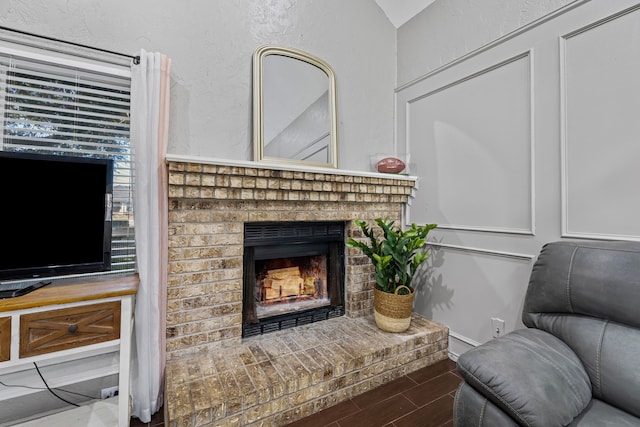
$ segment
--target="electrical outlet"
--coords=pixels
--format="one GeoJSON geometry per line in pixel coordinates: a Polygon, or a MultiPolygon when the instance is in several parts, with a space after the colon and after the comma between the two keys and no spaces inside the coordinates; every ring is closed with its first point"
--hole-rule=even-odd
{"type": "Polygon", "coordinates": [[[107,388],[101,390],[101,399],[105,399],[110,398],[117,396],[119,391],[119,387],[118,386],[115,386],[107,388]]]}
{"type": "Polygon", "coordinates": [[[505,331],[505,324],[504,320],[494,317],[491,318],[492,328],[492,336],[495,338],[504,335],[505,331]]]}

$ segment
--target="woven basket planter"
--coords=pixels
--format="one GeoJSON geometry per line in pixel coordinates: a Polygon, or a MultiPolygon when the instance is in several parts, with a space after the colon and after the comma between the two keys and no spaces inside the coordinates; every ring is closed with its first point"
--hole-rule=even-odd
{"type": "Polygon", "coordinates": [[[413,289],[405,286],[399,286],[394,294],[384,292],[374,288],[374,318],[377,325],[380,329],[389,332],[402,332],[407,330],[410,326],[415,293],[413,289]],[[403,288],[410,290],[410,293],[405,295],[398,295],[398,289],[403,288]]]}

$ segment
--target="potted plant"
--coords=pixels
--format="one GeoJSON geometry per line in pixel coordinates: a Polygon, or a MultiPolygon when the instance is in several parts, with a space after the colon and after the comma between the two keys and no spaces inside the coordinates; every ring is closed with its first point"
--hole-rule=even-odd
{"type": "Polygon", "coordinates": [[[431,230],[437,227],[437,223],[418,226],[414,222],[409,229],[404,230],[387,219],[376,218],[375,221],[382,232],[378,233],[366,221],[356,220],[355,223],[362,231],[367,240],[362,241],[351,238],[347,239],[347,246],[359,249],[370,259],[375,269],[374,310],[374,316],[377,326],[385,331],[396,332],[402,332],[410,326],[415,291],[412,281],[419,266],[429,258],[429,251],[421,249],[426,245],[426,237],[431,230]]]}

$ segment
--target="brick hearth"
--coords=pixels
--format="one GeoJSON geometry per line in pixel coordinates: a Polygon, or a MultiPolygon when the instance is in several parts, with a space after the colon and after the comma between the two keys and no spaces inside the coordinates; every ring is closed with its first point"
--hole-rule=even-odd
{"type": "Polygon", "coordinates": [[[353,220],[387,217],[400,223],[404,205],[409,202],[415,181],[412,177],[347,172],[338,170],[317,171],[285,170],[273,167],[234,165],[200,159],[196,162],[169,159],[169,266],[167,308],[167,375],[165,399],[165,422],[170,426],[211,426],[250,425],[278,426],[295,420],[447,357],[447,328],[416,315],[411,330],[404,334],[388,334],[378,330],[372,321],[373,269],[368,259],[354,249],[347,249],[345,263],[345,317],[242,340],[242,279],[243,231],[245,222],[278,221],[344,221],[347,237],[362,237],[353,220]]]}
{"type": "Polygon", "coordinates": [[[315,413],[407,374],[447,358],[448,329],[443,326],[414,314],[410,329],[403,333],[393,334],[383,332],[377,328],[371,316],[355,318],[337,318],[250,338],[240,346],[195,354],[169,361],[167,367],[167,395],[165,407],[165,423],[169,426],[266,426],[279,427],[315,413]]]}

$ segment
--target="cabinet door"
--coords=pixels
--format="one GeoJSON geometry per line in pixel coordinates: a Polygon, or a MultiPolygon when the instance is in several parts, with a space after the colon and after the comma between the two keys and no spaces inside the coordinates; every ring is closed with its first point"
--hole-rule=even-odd
{"type": "Polygon", "coordinates": [[[4,317],[0,319],[0,362],[10,360],[11,329],[11,317],[4,317]]]}
{"type": "Polygon", "coordinates": [[[22,315],[20,321],[20,354],[21,358],[84,346],[117,339],[120,337],[120,301],[74,307],[22,315]]]}

